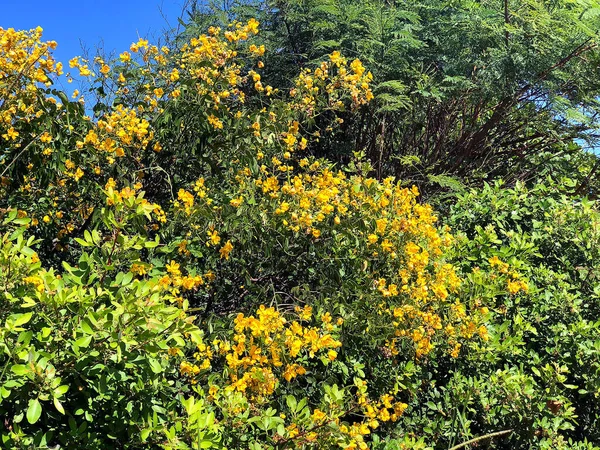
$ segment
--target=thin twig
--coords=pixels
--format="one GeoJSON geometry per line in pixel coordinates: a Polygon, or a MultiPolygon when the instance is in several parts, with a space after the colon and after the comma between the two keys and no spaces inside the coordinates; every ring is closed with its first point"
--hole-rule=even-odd
{"type": "Polygon", "coordinates": [[[37,139],[41,136],[41,132],[40,134],[36,135],[34,139],[28,143],[14,159],[8,164],[0,175],[0,176],[4,176],[7,171],[32,144],[37,141],[37,139]]]}
{"type": "Polygon", "coordinates": [[[449,450],[457,450],[465,447],[469,445],[483,440],[490,439],[501,436],[506,435],[512,432],[512,428],[507,430],[505,430],[488,434],[478,437],[472,439],[468,441],[462,443],[450,448],[449,450]]]}

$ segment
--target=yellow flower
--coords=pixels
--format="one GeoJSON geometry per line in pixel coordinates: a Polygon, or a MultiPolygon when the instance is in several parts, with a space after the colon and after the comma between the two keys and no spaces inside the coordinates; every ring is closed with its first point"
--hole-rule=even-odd
{"type": "Polygon", "coordinates": [[[343,63],[343,59],[340,52],[339,51],[335,51],[330,55],[330,59],[332,63],[338,66],[342,63],[343,63]]]}
{"type": "Polygon", "coordinates": [[[12,127],[10,127],[7,131],[7,133],[1,136],[5,139],[15,140],[19,135],[19,133],[12,127]]]}
{"type": "Polygon", "coordinates": [[[221,120],[212,114],[208,116],[208,122],[216,129],[221,129],[223,128],[223,124],[221,120]]]}
{"type": "Polygon", "coordinates": [[[514,295],[515,294],[522,290],[527,293],[528,288],[527,284],[525,282],[518,280],[508,280],[507,283],[507,289],[509,293],[514,295]]]}
{"type": "Polygon", "coordinates": [[[84,173],[82,169],[78,167],[73,177],[76,181],[78,181],[83,177],[84,173]]]}
{"type": "Polygon", "coordinates": [[[172,259],[170,263],[166,265],[166,268],[167,272],[172,274],[176,276],[181,274],[180,268],[180,264],[177,263],[173,260],[172,259]]]}
{"type": "Polygon", "coordinates": [[[503,264],[501,260],[496,256],[494,256],[488,260],[491,266],[498,266],[503,264]]]}
{"type": "Polygon", "coordinates": [[[238,208],[243,202],[243,197],[241,196],[237,197],[230,200],[230,205],[236,208],[238,208]]]}
{"type": "Polygon", "coordinates": [[[320,422],[328,416],[323,412],[318,409],[313,410],[312,419],[315,422],[320,422]]]}
{"type": "Polygon", "coordinates": [[[386,252],[391,252],[393,246],[392,242],[387,239],[385,239],[381,244],[382,250],[386,252]]]}
{"type": "Polygon", "coordinates": [[[259,23],[256,19],[252,18],[248,21],[246,29],[247,27],[248,32],[253,32],[251,33],[257,34],[258,32],[259,23]]]}
{"type": "Polygon", "coordinates": [[[107,190],[112,189],[114,190],[116,186],[116,183],[114,179],[110,177],[105,186],[106,191],[107,190]]]}
{"type": "Polygon", "coordinates": [[[219,391],[219,387],[215,385],[211,385],[208,392],[210,396],[214,397],[218,392],[219,391]]]}
{"type": "Polygon", "coordinates": [[[220,243],[221,239],[216,230],[210,230],[206,232],[210,240],[209,243],[206,244],[210,245],[211,244],[216,246],[217,245],[220,243]]]}
{"type": "Polygon", "coordinates": [[[230,240],[228,240],[225,244],[220,250],[220,256],[223,260],[223,258],[227,260],[229,259],[229,255],[233,248],[233,245],[232,245],[230,240]]]}
{"type": "Polygon", "coordinates": [[[188,376],[192,376],[196,375],[200,372],[200,368],[198,366],[194,365],[191,364],[186,361],[182,361],[180,365],[180,371],[183,375],[188,376]]]}
{"type": "Polygon", "coordinates": [[[389,412],[386,408],[382,408],[384,409],[381,409],[378,416],[381,421],[386,422],[390,420],[391,418],[389,412]]]}
{"type": "Polygon", "coordinates": [[[192,213],[191,208],[193,207],[194,203],[194,198],[193,194],[181,188],[178,192],[178,199],[183,203],[185,211],[188,215],[192,213]]]}
{"type": "Polygon", "coordinates": [[[289,148],[293,147],[297,140],[295,136],[293,134],[289,133],[288,132],[286,136],[283,140],[289,148]]]}
{"type": "Polygon", "coordinates": [[[377,232],[378,234],[382,234],[384,233],[388,223],[387,219],[383,218],[381,219],[376,220],[376,226],[377,232]]]}
{"type": "Polygon", "coordinates": [[[304,320],[310,320],[310,319],[312,316],[312,307],[311,307],[307,305],[305,307],[301,309],[299,307],[298,309],[300,313],[300,318],[304,320]]]}
{"type": "Polygon", "coordinates": [[[147,268],[142,264],[137,263],[133,263],[130,269],[130,272],[141,276],[146,274],[147,272],[147,268]]]}

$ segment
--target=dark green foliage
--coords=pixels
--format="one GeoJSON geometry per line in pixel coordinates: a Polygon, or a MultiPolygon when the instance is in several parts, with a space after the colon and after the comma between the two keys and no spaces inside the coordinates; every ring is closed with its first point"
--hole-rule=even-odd
{"type": "Polygon", "coordinates": [[[405,425],[406,429],[429,435],[443,448],[468,438],[506,429],[514,430],[510,435],[498,440],[492,448],[591,448],[584,441],[597,443],[600,438],[600,421],[598,395],[600,391],[600,336],[599,307],[600,281],[598,270],[600,239],[600,216],[593,201],[564,195],[572,182],[563,179],[561,183],[548,180],[529,189],[520,184],[510,189],[499,183],[460,195],[446,221],[462,237],[458,246],[456,263],[468,270],[479,267],[481,273],[485,273],[489,259],[495,256],[508,263],[529,282],[529,292],[512,295],[489,289],[490,279],[475,272],[468,278],[474,294],[481,292],[481,300],[491,308],[490,340],[487,344],[471,346],[456,360],[433,359],[423,373],[429,373],[428,388],[413,403],[415,409],[405,425]],[[477,286],[488,286],[487,291],[477,291],[477,286]]]}
{"type": "MultiPolygon", "coordinates": [[[[460,178],[464,183],[478,183],[501,176],[508,180],[531,180],[534,160],[543,154],[551,158],[579,151],[579,145],[595,146],[599,85],[595,74],[598,66],[597,33],[600,15],[597,2],[487,0],[483,2],[434,0],[411,2],[370,0],[358,2],[349,0],[291,0],[287,1],[239,1],[195,9],[186,33],[193,34],[208,24],[226,23],[233,18],[257,17],[261,22],[268,51],[265,79],[275,87],[287,86],[292,74],[334,50],[340,50],[350,58],[358,57],[374,73],[376,100],[359,114],[347,114],[341,131],[310,149],[314,154],[346,162],[353,149],[365,150],[379,176],[392,174],[429,192],[447,188],[430,176],[443,174],[460,178]]],[[[322,117],[319,125],[326,128],[329,118],[322,117]]]]}

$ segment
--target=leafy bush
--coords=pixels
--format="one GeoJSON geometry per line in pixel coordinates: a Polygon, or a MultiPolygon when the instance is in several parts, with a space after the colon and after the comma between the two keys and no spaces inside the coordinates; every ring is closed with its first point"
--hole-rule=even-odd
{"type": "MultiPolygon", "coordinates": [[[[31,247],[36,243],[33,237],[25,238],[25,229],[21,226],[5,233],[2,239],[0,282],[4,287],[1,294],[2,380],[0,411],[6,423],[2,433],[3,446],[10,448],[45,448],[56,443],[69,449],[81,445],[88,447],[116,447],[126,436],[133,446],[144,440],[149,430],[171,420],[171,415],[180,408],[178,398],[185,385],[178,378],[178,371],[170,356],[184,349],[188,336],[198,340],[200,335],[198,328],[160,284],[158,278],[135,280],[132,273],[113,269],[142,250],[157,245],[137,235],[120,234],[113,241],[95,229],[80,240],[83,250],[76,267],[64,262],[62,271],[43,268],[39,256],[31,247]],[[85,249],[94,247],[88,254],[85,249]]],[[[16,210],[5,220],[4,227],[17,223],[16,210]]],[[[125,218],[121,216],[120,225],[126,226],[125,218]]]]}
{"type": "MultiPolygon", "coordinates": [[[[245,42],[257,33],[258,22],[252,20],[223,31],[213,28],[176,51],[154,47],[141,39],[113,65],[74,58],[69,65],[92,79],[96,92],[114,90],[114,96],[95,106],[97,119],[85,118],[83,108],[30,79],[23,88],[32,95],[30,112],[37,120],[54,111],[54,128],[32,133],[42,122],[24,120],[18,109],[20,90],[4,92],[5,126],[15,130],[3,149],[6,167],[1,200],[5,219],[2,309],[5,338],[2,413],[7,417],[3,440],[8,446],[120,446],[293,448],[306,447],[363,448],[376,429],[391,429],[407,408],[403,400],[418,386],[402,387],[403,371],[390,375],[394,365],[414,372],[414,360],[439,352],[456,355],[465,340],[488,336],[481,313],[459,297],[460,277],[445,258],[453,238],[437,224],[431,207],[416,202],[417,189],[406,189],[392,179],[378,181],[367,176],[371,166],[359,157],[343,171],[303,153],[308,141],[321,138],[313,117],[358,107],[371,99],[370,75],[358,60],[349,61],[335,51],[324,62],[302,70],[285,97],[260,81],[262,47],[245,42]]],[[[2,29],[8,61],[13,48],[20,49],[29,68],[49,75],[60,71],[50,58],[40,59],[36,52],[48,52],[52,45],[38,43],[40,32],[22,33],[2,29]]],[[[7,80],[19,76],[16,68],[5,62],[7,80]]]]}
{"type": "Polygon", "coordinates": [[[584,198],[577,198],[564,194],[572,183],[568,180],[557,182],[550,179],[529,188],[519,184],[511,188],[498,183],[460,195],[446,221],[458,234],[455,261],[463,270],[472,270],[467,282],[473,295],[489,308],[488,342],[471,345],[456,360],[432,362],[432,389],[423,392],[416,401],[422,406],[420,415],[428,420],[421,422],[407,418],[411,427],[418,425],[436,440],[449,443],[506,429],[514,431],[502,440],[508,448],[592,448],[598,437],[598,388],[600,328],[597,297],[598,226],[600,218],[595,203],[584,198]]]}
{"type": "Polygon", "coordinates": [[[418,191],[391,178],[373,179],[374,167],[359,150],[339,166],[306,150],[320,145],[373,98],[372,75],[359,60],[348,60],[337,50],[298,70],[287,89],[270,87],[261,77],[266,49],[257,37],[259,23],[253,19],[182,40],[173,48],[158,48],[141,39],[115,61],[72,59],[68,65],[90,79],[90,93],[98,96],[91,119],[77,91],[74,102],[52,87],[53,78],[64,70],[50,55],[55,43],[41,43],[41,31],[0,30],[1,241],[0,252],[0,406],[2,445],[12,448],[305,448],[380,449],[452,447],[472,438],[523,448],[589,448],[598,437],[597,285],[598,213],[594,202],[562,194],[565,182],[507,189],[500,184],[462,193],[445,221],[457,234],[439,221],[431,206],[419,202],[418,191]]]}

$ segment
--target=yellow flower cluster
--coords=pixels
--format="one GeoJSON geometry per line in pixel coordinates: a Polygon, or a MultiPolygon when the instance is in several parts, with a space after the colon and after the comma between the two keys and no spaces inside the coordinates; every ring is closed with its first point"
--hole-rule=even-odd
{"type": "MultiPolygon", "coordinates": [[[[182,47],[182,52],[179,56],[178,73],[187,73],[191,79],[199,81],[194,86],[199,95],[207,95],[211,98],[214,108],[218,109],[224,99],[233,96],[243,101],[245,95],[238,87],[242,81],[241,69],[235,58],[239,55],[234,44],[246,40],[249,36],[258,32],[258,23],[253,19],[246,24],[234,23],[224,34],[224,40],[220,35],[221,29],[214,27],[210,27],[208,35],[202,35],[197,38],[193,38],[182,47]]],[[[207,118],[214,128],[222,128],[223,125],[219,119],[210,113],[207,118]]]]}
{"type": "MultiPolygon", "coordinates": [[[[239,120],[244,116],[239,107],[244,103],[246,95],[242,86],[245,82],[251,83],[258,92],[264,92],[268,96],[277,92],[272,87],[263,85],[261,75],[255,70],[246,70],[239,62],[241,43],[258,33],[258,22],[251,18],[247,23],[233,22],[223,34],[219,27],[210,27],[208,33],[191,39],[176,53],[169,55],[144,41],[131,46],[134,53],[142,52],[146,61],[154,60],[158,65],[145,67],[140,70],[150,81],[143,86],[149,94],[145,100],[150,107],[156,109],[158,101],[166,97],[179,98],[183,94],[201,99],[207,122],[215,131],[225,128],[227,119],[239,120]],[[180,78],[194,81],[184,89],[176,83],[180,78]]],[[[313,115],[318,104],[320,109],[338,109],[344,105],[343,98],[349,94],[355,107],[368,102],[373,96],[369,86],[372,79],[371,73],[367,72],[359,60],[349,63],[335,51],[329,58],[333,61],[324,62],[314,70],[304,69],[290,93],[294,100],[285,106],[290,110],[313,115]]],[[[282,140],[290,150],[307,147],[307,140],[298,135],[297,121],[287,132],[282,133],[282,140]]],[[[251,56],[260,57],[267,51],[263,45],[250,44],[247,49],[251,56]]],[[[254,118],[251,124],[254,136],[261,137],[260,118],[254,118]]],[[[126,52],[119,57],[127,69],[131,61],[131,53],[126,52]]],[[[129,93],[125,78],[121,72],[122,93],[129,93]]],[[[259,60],[256,67],[260,68],[265,65],[259,60]]]]}
{"type": "MultiPolygon", "coordinates": [[[[142,84],[140,88],[148,94],[136,109],[117,105],[96,121],[88,118],[76,128],[69,124],[65,129],[77,148],[83,150],[65,161],[62,151],[58,152],[64,139],[58,140],[48,130],[37,137],[43,161],[53,160],[59,168],[55,179],[44,185],[40,184],[34,175],[25,178],[19,188],[30,196],[41,195],[69,204],[67,222],[57,237],[62,239],[86,220],[93,209],[92,203],[73,192],[85,190],[82,182],[93,183],[107,171],[105,164],[111,165],[127,154],[132,162],[137,160],[138,180],[142,178],[144,168],[140,166],[141,157],[139,150],[152,148],[157,152],[162,150],[161,144],[154,141],[154,133],[148,120],[152,112],[160,112],[158,101],[181,95],[181,90],[203,95],[207,105],[207,122],[217,130],[229,125],[228,119],[251,120],[253,134],[262,139],[275,130],[285,146],[283,159],[289,159],[294,149],[305,149],[309,141],[300,134],[298,121],[287,118],[285,129],[280,129],[276,112],[264,110],[265,116],[245,117],[239,107],[244,101],[243,83],[250,81],[258,91],[265,90],[269,95],[274,91],[268,86],[263,86],[259,74],[240,65],[239,53],[244,41],[258,33],[258,22],[252,19],[245,23],[233,23],[223,34],[219,28],[212,27],[207,34],[192,39],[179,51],[171,54],[168,48],[158,48],[141,39],[118,57],[122,64],[111,67],[99,57],[92,62],[77,57],[70,60],[70,67],[79,69],[80,74],[93,76],[93,70],[105,77],[118,76],[120,85],[118,94],[128,95],[127,81],[133,71],[137,71],[142,84]],[[179,86],[179,79],[196,80],[191,88],[179,86]],[[147,65],[133,66],[132,55],[138,55],[147,65]],[[267,124],[263,130],[260,123],[267,124]]],[[[16,150],[20,145],[21,134],[16,124],[18,119],[38,117],[44,111],[35,104],[40,97],[36,83],[51,83],[52,75],[62,74],[62,66],[54,61],[50,51],[57,46],[54,42],[40,43],[42,29],[27,32],[0,29],[0,80],[16,78],[22,84],[0,83],[0,90],[15,87],[11,92],[1,92],[0,133],[16,150]],[[19,71],[24,67],[29,68],[22,75],[19,71]]],[[[348,65],[344,61],[340,63],[326,62],[310,76],[315,78],[314,84],[306,71],[293,94],[300,93],[295,102],[300,101],[306,86],[310,84],[307,94],[317,101],[323,92],[331,96],[344,89],[352,91],[356,103],[367,101],[370,76],[357,60],[348,65]]],[[[53,227],[59,223],[52,219],[53,211],[44,211],[41,217],[48,218],[42,222],[35,219],[35,223],[53,227]]],[[[252,56],[259,57],[266,51],[263,45],[250,44],[247,49],[252,56]]],[[[178,199],[187,213],[192,210],[193,198],[186,194],[184,199],[178,199]]],[[[286,104],[288,112],[293,108],[311,113],[314,105],[286,104]]],[[[220,249],[222,259],[228,259],[232,243],[220,249]]],[[[156,212],[160,223],[167,222],[163,210],[157,205],[156,212]]],[[[204,198],[206,192],[201,185],[194,188],[198,198],[204,198]]],[[[232,199],[232,205],[241,205],[243,196],[232,199]]],[[[13,180],[3,176],[2,185],[9,185],[13,180]]],[[[292,170],[292,165],[282,165],[279,171],[292,170]]]]}
{"type": "Polygon", "coordinates": [[[186,215],[190,216],[198,205],[196,203],[196,197],[200,200],[202,205],[211,205],[213,201],[207,194],[208,192],[206,187],[204,178],[200,178],[193,184],[193,193],[184,189],[179,189],[176,200],[173,203],[176,209],[184,211],[186,215]]]}
{"type": "Polygon", "coordinates": [[[107,154],[107,159],[110,163],[114,162],[114,156],[121,157],[125,156],[125,148],[128,147],[140,149],[145,149],[153,139],[154,133],[148,129],[150,126],[148,121],[138,116],[135,110],[118,105],[113,111],[99,119],[96,126],[92,126],[83,139],[77,142],[77,148],[84,148],[87,144],[92,148],[107,154]]]}
{"type": "Polygon", "coordinates": [[[28,31],[17,31],[12,28],[5,29],[0,27],[0,134],[5,141],[13,142],[18,140],[20,133],[18,129],[19,123],[28,123],[44,114],[42,103],[43,96],[39,95],[38,86],[51,86],[53,77],[62,74],[62,63],[56,62],[51,53],[57,46],[55,41],[41,42],[42,28],[38,28],[28,31]]]}
{"type": "MultiPolygon", "coordinates": [[[[195,201],[196,197],[201,200],[203,205],[211,205],[213,200],[207,196],[207,190],[204,178],[200,178],[194,183],[193,190],[195,194],[184,189],[178,190],[178,200],[174,201],[175,208],[182,210],[189,216],[194,212],[198,205],[195,201]]],[[[206,231],[207,239],[205,243],[207,247],[215,247],[220,245],[222,240],[217,230],[212,225],[206,231]]],[[[234,247],[231,240],[227,240],[218,251],[221,259],[229,260],[230,255],[234,247]]],[[[186,248],[187,241],[182,251],[180,247],[180,253],[189,254],[186,248]]],[[[196,224],[193,228],[199,228],[196,224]]],[[[233,204],[237,203],[233,200],[233,204]]]]}
{"type": "Polygon", "coordinates": [[[335,438],[336,447],[347,450],[368,449],[367,436],[379,427],[381,423],[397,421],[407,408],[407,404],[395,400],[394,396],[388,393],[380,396],[379,400],[371,400],[367,394],[367,382],[357,377],[354,381],[354,388],[356,392],[352,401],[354,410],[362,416],[362,420],[351,423],[342,422],[348,411],[344,411],[334,404],[329,404],[326,412],[316,407],[312,412],[310,423],[300,425],[294,422],[286,426],[287,437],[295,442],[295,448],[302,448],[306,445],[311,447],[320,440],[327,439],[328,434],[335,438]]]}
{"type": "Polygon", "coordinates": [[[144,197],[144,192],[139,190],[142,188],[140,182],[131,187],[127,185],[119,191],[116,181],[112,178],[109,179],[104,187],[104,191],[106,196],[106,205],[118,208],[125,207],[140,214],[144,214],[150,220],[152,212],[158,222],[162,222],[166,221],[166,216],[160,205],[151,203],[144,197]]]}
{"type": "MultiPolygon", "coordinates": [[[[225,339],[214,339],[211,345],[200,343],[194,356],[195,362],[182,361],[179,368],[181,374],[195,384],[212,369],[207,399],[225,408],[239,394],[248,400],[251,410],[269,402],[284,379],[288,383],[307,373],[306,361],[318,357],[325,363],[336,360],[341,342],[335,337],[344,321],[340,318],[336,320],[327,312],[317,317],[310,306],[295,307],[295,320],[289,321],[277,310],[261,306],[254,317],[239,313],[234,320],[232,337],[225,339]],[[224,379],[220,383],[214,375],[215,365],[224,364],[224,379]]],[[[309,416],[300,421],[292,418],[285,424],[285,433],[279,438],[293,441],[298,449],[304,444],[313,445],[321,438],[332,436],[340,449],[368,449],[365,437],[378,427],[380,423],[397,421],[407,407],[405,403],[398,401],[389,393],[382,395],[376,401],[369,398],[366,381],[356,377],[354,384],[346,392],[346,409],[331,399],[324,409],[314,408],[309,416]],[[363,419],[351,424],[343,422],[349,411],[358,412],[363,419]]],[[[244,408],[235,400],[234,412],[241,413],[244,408]]],[[[287,419],[286,415],[282,413],[279,418],[287,419]]]]}
{"type": "Polygon", "coordinates": [[[378,400],[373,400],[367,395],[368,381],[358,378],[354,382],[356,389],[356,402],[362,413],[363,420],[359,422],[355,422],[351,425],[339,424],[339,419],[332,421],[339,426],[341,433],[346,435],[351,439],[346,443],[339,446],[345,450],[363,449],[369,448],[365,441],[365,437],[380,426],[380,423],[391,422],[396,422],[402,415],[408,406],[407,404],[396,400],[392,394],[386,393],[380,396],[378,400]]]}
{"type": "Polygon", "coordinates": [[[398,354],[400,341],[409,340],[413,342],[417,357],[428,354],[434,347],[433,337],[438,334],[446,336],[446,340],[454,349],[458,348],[458,340],[478,334],[483,337],[487,335],[479,315],[462,314],[466,307],[460,301],[450,302],[450,295],[458,292],[461,282],[454,267],[440,260],[453,241],[447,229],[436,227],[437,220],[431,207],[417,202],[418,189],[404,187],[390,178],[380,181],[360,176],[351,176],[320,166],[319,161],[299,160],[301,170],[296,175],[290,176],[285,164],[273,157],[273,169],[262,166],[260,175],[255,179],[250,171],[241,171],[238,177],[242,189],[250,184],[257,185],[265,197],[264,209],[270,208],[281,225],[295,233],[307,233],[314,239],[332,238],[338,230],[350,225],[353,229],[353,237],[362,243],[359,248],[353,246],[352,252],[363,257],[363,272],[372,274],[373,288],[381,296],[377,303],[378,315],[388,318],[384,328],[392,327],[387,344],[393,355],[398,354]],[[282,171],[288,175],[281,180],[282,171]]]}
{"type": "Polygon", "coordinates": [[[82,76],[92,76],[94,75],[90,69],[88,65],[88,61],[80,57],[73,57],[69,62],[69,67],[71,68],[75,68],[79,70],[79,75],[82,76]]]}
{"type": "Polygon", "coordinates": [[[321,63],[320,67],[313,70],[309,68],[304,68],[296,80],[296,86],[290,93],[295,100],[291,107],[312,113],[317,103],[326,97],[327,107],[338,108],[344,104],[341,97],[345,92],[349,92],[352,98],[353,104],[356,107],[366,103],[373,99],[373,94],[370,88],[370,84],[373,78],[371,72],[367,72],[360,60],[356,59],[348,65],[347,59],[342,57],[339,51],[334,51],[329,57],[330,61],[321,63]]]}
{"type": "MultiPolygon", "coordinates": [[[[509,264],[502,261],[496,256],[489,259],[489,261],[491,267],[499,272],[499,274],[506,276],[506,290],[512,295],[514,295],[521,291],[527,294],[529,286],[524,280],[520,279],[521,275],[515,271],[511,271],[509,264]]],[[[494,273],[492,276],[495,277],[494,273]]]]}
{"type": "Polygon", "coordinates": [[[224,387],[226,392],[241,392],[253,401],[262,401],[272,394],[282,379],[290,382],[298,376],[306,373],[306,368],[299,361],[306,358],[311,359],[319,356],[328,361],[335,360],[337,354],[334,350],[342,345],[334,336],[339,330],[340,321],[333,324],[328,314],[322,317],[319,326],[310,326],[305,323],[313,317],[311,308],[307,307],[299,311],[299,320],[288,321],[283,315],[272,307],[268,308],[263,305],[257,311],[255,316],[246,316],[240,312],[234,320],[234,335],[229,339],[215,339],[210,347],[202,343],[194,357],[198,363],[190,366],[186,363],[181,369],[184,375],[195,375],[210,367],[215,358],[221,357],[228,369],[229,377],[224,387]]]}
{"type": "MultiPolygon", "coordinates": [[[[29,31],[7,30],[0,28],[0,136],[10,142],[9,151],[14,150],[21,161],[32,160],[26,167],[35,172],[20,179],[2,178],[2,187],[18,182],[20,191],[30,198],[43,197],[51,199],[51,205],[55,207],[60,203],[67,205],[64,222],[61,211],[47,210],[41,213],[42,220],[33,217],[32,226],[58,227],[56,238],[60,241],[77,229],[87,220],[94,207],[88,196],[80,194],[89,190],[82,182],[90,182],[103,173],[103,160],[110,164],[127,153],[139,160],[139,156],[131,151],[144,149],[153,141],[153,133],[147,120],[141,116],[145,108],[132,109],[117,105],[95,122],[86,116],[68,117],[66,108],[53,97],[46,98],[41,89],[51,85],[55,77],[63,73],[62,65],[54,60],[52,52],[58,45],[54,42],[41,42],[42,28],[29,31]],[[53,122],[60,126],[61,139],[56,139],[55,130],[44,125],[43,132],[37,134],[20,132],[22,125],[52,113],[53,122]],[[37,176],[40,170],[39,156],[44,163],[52,161],[51,166],[57,168],[56,172],[46,171],[44,181],[37,176]],[[74,153],[65,160],[64,147],[70,145],[87,151],[74,153]],[[16,153],[24,144],[30,150],[27,154],[16,153]],[[56,177],[48,180],[47,175],[56,177]]],[[[70,66],[78,69],[83,76],[92,76],[92,64],[77,56],[70,61],[70,66]]],[[[110,67],[102,60],[97,58],[93,61],[98,67],[98,72],[105,77],[110,73],[110,67]]],[[[130,195],[125,191],[114,197],[117,202],[130,195]]],[[[55,244],[58,250],[65,248],[65,242],[55,244]]],[[[163,213],[159,222],[166,221],[163,213]]],[[[0,195],[11,194],[5,190],[0,195]]],[[[157,213],[163,210],[157,205],[157,213]]],[[[74,99],[80,94],[76,90],[74,99]]]]}
{"type": "MultiPolygon", "coordinates": [[[[230,31],[226,31],[225,34],[226,39],[230,42],[234,42],[243,40],[247,40],[251,34],[257,34],[258,32],[259,23],[256,19],[252,18],[245,25],[238,22],[232,24],[235,29],[230,31]]],[[[218,34],[218,28],[211,28],[212,34],[218,34]]]]}
{"type": "Polygon", "coordinates": [[[194,204],[194,195],[191,193],[181,188],[178,192],[178,199],[181,203],[183,206],[185,213],[189,215],[191,214],[192,208],[194,204]]]}
{"type": "Polygon", "coordinates": [[[193,290],[205,284],[205,279],[211,279],[211,275],[207,274],[203,277],[199,275],[190,275],[184,276],[181,271],[180,264],[171,259],[171,262],[166,265],[166,270],[168,274],[161,278],[160,283],[164,287],[173,287],[172,293],[177,294],[179,286],[185,290],[193,290]]]}
{"type": "Polygon", "coordinates": [[[45,291],[45,287],[44,282],[41,277],[40,277],[36,275],[30,275],[32,276],[25,277],[23,280],[25,283],[33,285],[35,287],[36,291],[40,292],[40,293],[45,291]]]}

